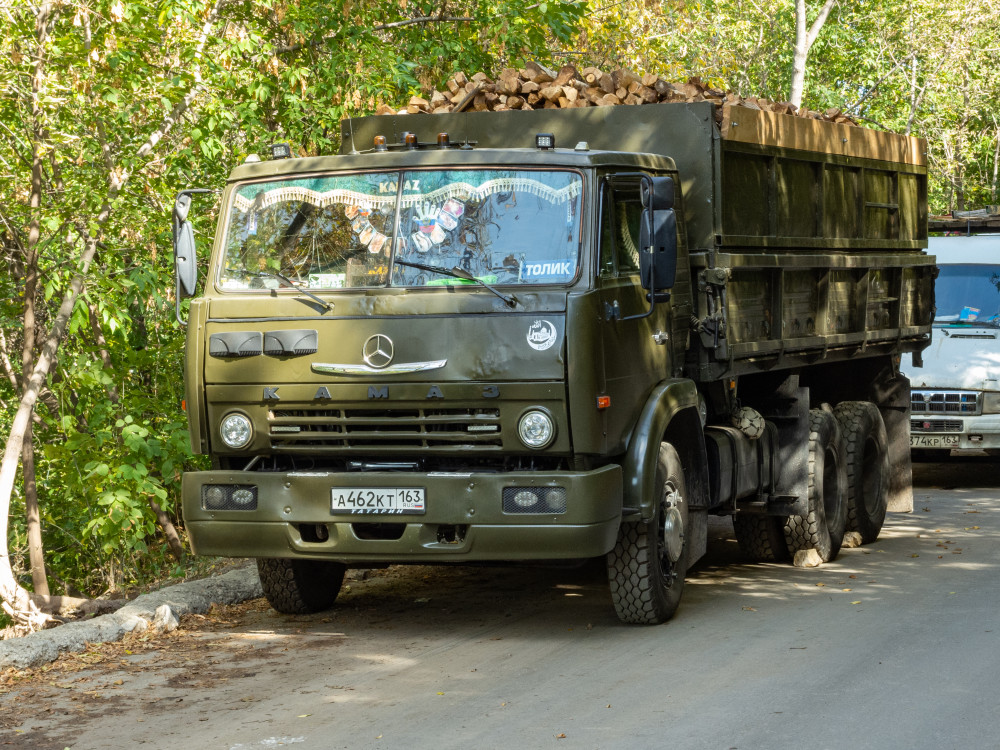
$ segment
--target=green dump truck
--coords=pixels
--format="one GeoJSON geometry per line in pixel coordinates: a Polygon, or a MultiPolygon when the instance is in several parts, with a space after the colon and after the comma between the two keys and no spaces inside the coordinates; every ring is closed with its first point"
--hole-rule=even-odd
{"type": "Polygon", "coordinates": [[[340,155],[248,161],[234,170],[224,190],[218,230],[199,297],[191,222],[192,190],[180,193],[173,213],[179,296],[193,296],[188,314],[185,384],[192,448],[211,456],[213,469],[184,475],[183,515],[195,554],[256,558],[267,599],[280,612],[309,612],[332,606],[348,567],[493,561],[567,561],[606,556],[612,599],[622,621],[665,622],[678,606],[687,569],[705,553],[708,515],[731,515],[740,547],[754,560],[781,560],[801,551],[830,561],[851,529],[869,543],[877,537],[887,510],[911,506],[908,383],[896,366],[902,352],[918,353],[928,344],[933,310],[934,260],[926,255],[926,168],[924,143],[915,139],[733,106],[716,123],[714,105],[706,103],[382,117],[345,121],[340,155]]]}

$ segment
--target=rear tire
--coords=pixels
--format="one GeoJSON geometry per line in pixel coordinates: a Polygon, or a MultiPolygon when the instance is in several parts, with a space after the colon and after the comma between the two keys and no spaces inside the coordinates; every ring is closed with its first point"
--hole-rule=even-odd
{"type": "Polygon", "coordinates": [[[847,495],[848,505],[847,530],[859,532],[865,545],[876,541],[884,523],[887,509],[889,477],[888,445],[887,434],[881,414],[873,403],[864,401],[850,401],[839,404],[834,410],[844,439],[847,480],[847,495]]]}
{"type": "Polygon", "coordinates": [[[753,562],[782,562],[788,560],[790,556],[784,533],[784,517],[752,513],[737,513],[733,518],[734,532],[739,546],[744,555],[753,562]]]}
{"type": "Polygon", "coordinates": [[[333,605],[339,593],[346,570],[345,565],[333,562],[302,559],[283,559],[259,558],[256,563],[265,598],[276,611],[286,614],[309,614],[327,609],[333,605]]]}
{"type": "Polygon", "coordinates": [[[832,412],[816,409],[809,412],[810,423],[807,507],[805,515],[792,515],[787,518],[783,529],[790,553],[815,549],[823,563],[836,558],[841,546],[846,528],[847,511],[846,472],[843,446],[838,423],[832,412]]]}
{"type": "Polygon", "coordinates": [[[621,523],[616,547],[608,554],[607,563],[612,600],[619,617],[623,622],[638,624],[659,624],[671,618],[679,605],[688,563],[688,501],[681,462],[675,448],[666,442],[660,444],[655,477],[655,502],[652,519],[645,522],[621,523]]]}

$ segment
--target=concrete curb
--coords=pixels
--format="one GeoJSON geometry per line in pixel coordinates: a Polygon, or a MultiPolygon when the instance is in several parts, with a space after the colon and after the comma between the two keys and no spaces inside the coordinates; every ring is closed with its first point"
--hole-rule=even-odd
{"type": "Polygon", "coordinates": [[[107,642],[121,639],[125,634],[151,627],[161,631],[176,628],[176,618],[185,614],[206,612],[212,604],[233,604],[263,596],[256,566],[247,566],[222,575],[169,586],[157,591],[142,595],[115,612],[89,620],[70,623],[19,638],[0,641],[0,669],[9,668],[22,669],[36,667],[55,660],[62,652],[84,651],[88,643],[107,642]]]}

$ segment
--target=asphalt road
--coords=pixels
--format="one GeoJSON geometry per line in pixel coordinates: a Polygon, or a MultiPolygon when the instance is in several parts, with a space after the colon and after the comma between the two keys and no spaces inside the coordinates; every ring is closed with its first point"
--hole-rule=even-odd
{"type": "Polygon", "coordinates": [[[915,512],[891,515],[877,544],[843,551],[836,562],[814,569],[742,562],[728,524],[715,525],[709,555],[690,574],[680,610],[671,623],[656,627],[624,626],[615,618],[601,566],[538,570],[527,568],[394,568],[352,582],[335,609],[310,618],[278,616],[261,602],[186,623],[177,637],[118,652],[110,663],[33,678],[0,697],[0,714],[9,714],[0,743],[44,749],[75,748],[321,749],[570,748],[678,748],[683,750],[996,749],[1000,743],[1000,463],[979,460],[916,466],[915,512]]]}

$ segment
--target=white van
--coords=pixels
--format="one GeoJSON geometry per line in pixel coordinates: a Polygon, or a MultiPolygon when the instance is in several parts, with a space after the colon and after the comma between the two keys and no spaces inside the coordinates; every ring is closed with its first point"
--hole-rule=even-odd
{"type": "Polygon", "coordinates": [[[947,457],[951,451],[1000,454],[1000,235],[930,237],[928,252],[936,256],[940,272],[935,283],[936,311],[931,345],[922,352],[923,367],[914,367],[911,354],[903,354],[900,370],[911,380],[911,450],[921,458],[947,457]]]}

